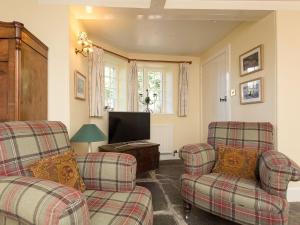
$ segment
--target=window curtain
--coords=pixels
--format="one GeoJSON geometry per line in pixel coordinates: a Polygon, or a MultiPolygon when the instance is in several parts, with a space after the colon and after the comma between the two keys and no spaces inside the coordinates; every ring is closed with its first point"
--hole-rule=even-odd
{"type": "Polygon", "coordinates": [[[137,65],[136,61],[131,61],[129,65],[127,88],[128,92],[127,106],[127,110],[130,112],[137,112],[138,110],[138,72],[137,65]]]}
{"type": "Polygon", "coordinates": [[[89,56],[89,109],[90,117],[101,117],[103,116],[104,106],[104,94],[105,90],[104,81],[104,53],[103,49],[101,49],[94,47],[92,52],[89,56]]]}
{"type": "Polygon", "coordinates": [[[178,100],[178,116],[181,117],[185,117],[187,116],[188,104],[188,67],[189,67],[188,63],[180,63],[179,66],[179,88],[178,95],[179,93],[178,100]]]}

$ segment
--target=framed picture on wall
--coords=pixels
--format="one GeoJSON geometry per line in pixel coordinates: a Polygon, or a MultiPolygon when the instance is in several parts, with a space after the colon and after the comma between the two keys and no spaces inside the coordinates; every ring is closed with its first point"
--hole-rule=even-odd
{"type": "Polygon", "coordinates": [[[75,79],[74,77],[75,82],[74,86],[75,90],[75,97],[76,99],[85,100],[86,98],[86,77],[78,71],[75,71],[75,79]]]}
{"type": "Polygon", "coordinates": [[[262,50],[263,46],[261,45],[258,46],[248,51],[240,56],[240,76],[244,76],[249,74],[252,73],[259,71],[263,69],[262,60],[262,50]]]}
{"type": "Polygon", "coordinates": [[[256,79],[247,81],[240,84],[240,102],[241,104],[245,104],[262,103],[263,101],[263,80],[262,78],[258,78],[256,79]]]}

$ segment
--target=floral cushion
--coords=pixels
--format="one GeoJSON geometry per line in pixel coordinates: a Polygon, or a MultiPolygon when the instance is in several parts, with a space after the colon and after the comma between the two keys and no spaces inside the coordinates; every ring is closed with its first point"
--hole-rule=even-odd
{"type": "Polygon", "coordinates": [[[32,172],[34,177],[42,179],[50,180],[67,186],[72,187],[83,192],[85,191],[85,185],[79,173],[78,166],[76,161],[74,157],[74,154],[71,150],[62,154],[48,157],[40,160],[33,164],[30,168],[32,172]]]}

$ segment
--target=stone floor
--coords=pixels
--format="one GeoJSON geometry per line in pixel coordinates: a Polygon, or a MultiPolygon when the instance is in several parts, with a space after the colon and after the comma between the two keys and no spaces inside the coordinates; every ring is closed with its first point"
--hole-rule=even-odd
{"type": "MultiPolygon", "coordinates": [[[[183,165],[181,160],[170,160],[168,161],[161,161],[159,170],[155,172],[151,172],[143,176],[138,179],[138,185],[146,187],[152,192],[154,213],[154,225],[232,225],[236,223],[218,217],[199,209],[193,207],[190,216],[186,221],[184,218],[184,212],[182,206],[182,200],[180,194],[180,187],[179,178],[183,171],[183,165]]],[[[300,225],[300,203],[290,203],[290,210],[289,225],[300,225]]]]}

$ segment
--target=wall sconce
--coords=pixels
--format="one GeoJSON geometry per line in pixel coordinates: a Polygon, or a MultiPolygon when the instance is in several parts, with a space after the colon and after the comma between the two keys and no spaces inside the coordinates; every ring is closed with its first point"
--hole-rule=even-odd
{"type": "Polygon", "coordinates": [[[87,38],[87,33],[85,32],[80,32],[78,36],[78,41],[76,42],[81,45],[81,49],[77,49],[76,47],[75,52],[76,54],[80,53],[81,54],[85,57],[87,57],[89,53],[93,52],[93,46],[92,41],[87,38]]]}

